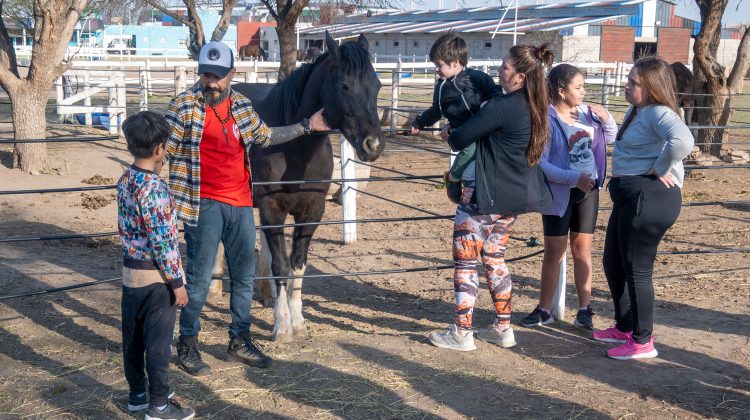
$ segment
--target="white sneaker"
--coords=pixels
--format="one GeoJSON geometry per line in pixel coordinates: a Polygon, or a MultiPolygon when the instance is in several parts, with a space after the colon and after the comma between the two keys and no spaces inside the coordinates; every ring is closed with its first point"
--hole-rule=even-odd
{"type": "Polygon", "coordinates": [[[509,348],[517,345],[512,328],[511,326],[500,332],[492,326],[485,329],[481,329],[477,334],[477,338],[483,341],[497,345],[503,348],[509,348]]]}
{"type": "Polygon", "coordinates": [[[474,338],[472,333],[466,334],[464,337],[459,335],[455,323],[445,332],[439,332],[437,331],[430,333],[429,339],[432,344],[438,347],[461,351],[471,351],[476,349],[474,342],[474,338]]]}

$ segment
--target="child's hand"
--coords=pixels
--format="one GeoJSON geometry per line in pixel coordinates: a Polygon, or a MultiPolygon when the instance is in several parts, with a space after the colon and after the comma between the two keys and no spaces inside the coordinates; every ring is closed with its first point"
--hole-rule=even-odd
{"type": "Polygon", "coordinates": [[[173,290],[175,297],[175,305],[179,307],[185,307],[188,303],[188,295],[184,286],[181,287],[173,290]]]}
{"type": "Polygon", "coordinates": [[[589,109],[599,118],[601,122],[605,122],[608,120],[609,116],[609,112],[603,106],[594,104],[595,105],[589,105],[589,109]]]}
{"type": "Polygon", "coordinates": [[[576,185],[577,188],[584,192],[588,192],[595,186],[595,182],[588,173],[581,172],[576,185]]]}
{"type": "Polygon", "coordinates": [[[416,135],[420,133],[420,129],[414,126],[411,126],[410,130],[410,134],[412,135],[416,135]]]}
{"type": "Polygon", "coordinates": [[[442,128],[441,133],[441,137],[443,140],[447,142],[450,136],[450,131],[451,129],[450,124],[447,124],[442,128]]]}

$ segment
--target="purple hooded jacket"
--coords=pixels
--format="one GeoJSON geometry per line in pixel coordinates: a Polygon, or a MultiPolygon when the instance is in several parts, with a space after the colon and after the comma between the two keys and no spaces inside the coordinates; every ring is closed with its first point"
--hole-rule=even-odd
{"type": "MultiPolygon", "coordinates": [[[[549,182],[553,196],[550,206],[543,210],[541,214],[562,217],[567,209],[570,193],[570,188],[576,186],[580,173],[576,170],[571,170],[567,135],[553,106],[549,106],[548,112],[549,126],[549,140],[541,160],[540,166],[549,182]]],[[[588,107],[578,106],[579,115],[583,115],[586,123],[590,124],[594,129],[592,148],[597,170],[597,188],[601,188],[606,177],[606,145],[615,141],[618,130],[614,117],[610,114],[606,122],[602,122],[588,107]]]]}

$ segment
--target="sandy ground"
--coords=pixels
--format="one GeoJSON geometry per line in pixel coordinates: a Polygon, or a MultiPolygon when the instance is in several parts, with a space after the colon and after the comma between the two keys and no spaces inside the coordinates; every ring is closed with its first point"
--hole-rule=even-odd
{"type": "MultiPolygon", "coordinates": [[[[595,342],[571,324],[576,304],[573,282],[568,283],[568,317],[541,330],[515,327],[518,346],[508,350],[479,342],[476,352],[460,353],[434,348],[425,339],[429,331],[447,327],[452,314],[452,272],[434,271],[383,276],[333,277],[306,281],[304,303],[310,338],[287,346],[269,342],[274,310],[253,304],[254,331],[276,362],[270,370],[259,370],[226,360],[228,297],[204,307],[201,338],[204,359],[214,368],[210,376],[194,379],[175,367],[169,372],[178,399],[195,407],[201,418],[505,418],[750,418],[750,266],[748,253],[659,256],[655,267],[657,360],[617,363],[604,357],[605,344],[595,342]]],[[[0,418],[131,418],[125,409],[127,385],[123,377],[120,338],[119,284],[114,282],[77,290],[0,301],[0,418]]],[[[341,225],[320,226],[311,248],[308,274],[379,270],[450,264],[451,221],[360,224],[358,243],[343,245],[341,225]]],[[[5,295],[118,277],[121,265],[116,237],[97,239],[0,243],[0,288],[5,295]]],[[[116,209],[112,190],[98,192],[0,196],[0,237],[116,230],[116,209]]],[[[10,147],[0,147],[0,190],[85,186],[81,181],[97,175],[116,180],[130,159],[121,142],[94,144],[60,144],[51,146],[48,173],[33,177],[10,169],[10,147]]],[[[749,205],[686,206],[660,247],[664,251],[750,247],[749,205]]],[[[750,177],[747,169],[706,170],[686,182],[684,201],[750,200],[750,177]]],[[[407,183],[370,182],[366,191],[443,215],[454,211],[443,192],[429,181],[407,183]]],[[[414,174],[431,175],[442,173],[449,163],[445,157],[392,145],[376,164],[414,174]]],[[[533,308],[538,297],[540,256],[510,264],[514,282],[514,322],[533,308]]],[[[364,195],[359,200],[358,217],[373,218],[425,215],[417,211],[364,195]]],[[[593,299],[596,327],[610,326],[613,308],[597,255],[593,299]]],[[[542,237],[539,215],[520,216],[513,235],[521,238],[542,237]]],[[[475,314],[477,328],[492,321],[489,294],[482,290],[475,314]]],[[[514,239],[507,257],[518,257],[540,250],[514,239]]],[[[601,250],[608,211],[602,209],[593,248],[601,250]]],[[[340,219],[342,208],[329,202],[324,220],[340,219]]],[[[388,171],[374,170],[372,176],[389,176],[388,171]]],[[[605,192],[601,206],[611,204],[605,192]]]]}

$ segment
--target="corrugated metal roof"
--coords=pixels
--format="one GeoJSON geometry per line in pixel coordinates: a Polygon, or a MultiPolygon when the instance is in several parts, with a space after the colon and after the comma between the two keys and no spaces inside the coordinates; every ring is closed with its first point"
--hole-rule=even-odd
{"type": "Polygon", "coordinates": [[[648,0],[606,0],[580,3],[561,3],[538,5],[520,5],[518,11],[518,22],[514,21],[515,12],[512,8],[497,27],[507,7],[484,7],[437,10],[415,10],[382,12],[371,15],[357,15],[344,18],[342,23],[316,26],[299,30],[301,35],[323,34],[327,29],[333,36],[347,36],[359,33],[383,34],[388,33],[436,33],[450,31],[466,33],[487,33],[494,32],[496,27],[499,32],[512,31],[516,23],[518,32],[560,30],[582,25],[603,22],[626,16],[638,11],[641,4],[648,0]]]}

